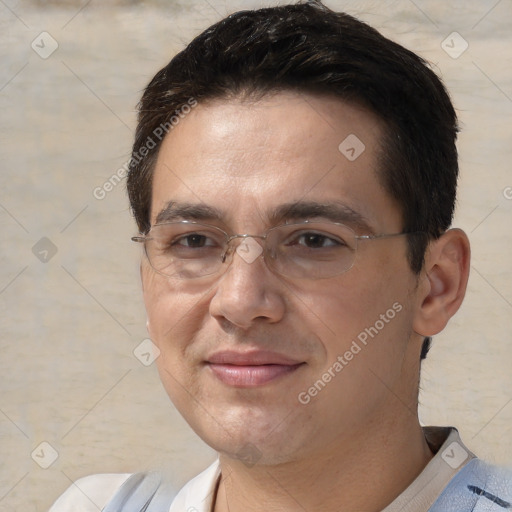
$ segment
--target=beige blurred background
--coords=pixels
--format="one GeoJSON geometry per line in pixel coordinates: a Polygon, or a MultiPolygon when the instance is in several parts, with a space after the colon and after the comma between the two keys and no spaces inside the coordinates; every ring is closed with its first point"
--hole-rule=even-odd
{"type": "MultiPolygon", "coordinates": [[[[146,83],[190,38],[231,11],[279,3],[253,0],[127,1],[30,1],[0,0],[0,235],[1,253],[0,278],[0,510],[44,511],[78,477],[97,472],[128,472],[165,467],[175,472],[180,483],[201,470],[214,456],[179,417],[160,386],[154,365],[144,366],[133,353],[146,336],[138,273],[139,248],[128,239],[136,231],[128,209],[123,181],[98,200],[93,194],[128,160],[135,121],[134,108],[146,83]]],[[[431,61],[450,89],[463,129],[459,143],[462,174],[455,225],[467,230],[473,245],[472,273],[466,302],[448,329],[437,337],[423,371],[420,414],[423,424],[456,425],[468,447],[491,462],[512,465],[512,163],[512,0],[400,1],[383,2],[326,0],[328,6],[354,14],[431,61]]]]}

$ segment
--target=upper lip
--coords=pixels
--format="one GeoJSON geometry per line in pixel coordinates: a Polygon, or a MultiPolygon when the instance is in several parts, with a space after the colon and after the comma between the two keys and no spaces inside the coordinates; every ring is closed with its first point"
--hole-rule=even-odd
{"type": "Polygon", "coordinates": [[[207,358],[207,363],[218,364],[227,364],[243,366],[249,366],[268,365],[272,364],[277,365],[289,365],[289,366],[301,364],[303,361],[298,360],[282,354],[273,351],[257,350],[245,351],[245,352],[229,350],[222,350],[214,353],[207,358]]]}

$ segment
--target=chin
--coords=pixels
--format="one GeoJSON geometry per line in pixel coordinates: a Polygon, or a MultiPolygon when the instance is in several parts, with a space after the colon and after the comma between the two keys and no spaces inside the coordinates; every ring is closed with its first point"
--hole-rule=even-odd
{"type": "Polygon", "coordinates": [[[274,465],[293,461],[304,447],[307,440],[310,436],[301,426],[305,422],[288,409],[275,407],[270,411],[265,408],[245,405],[236,407],[232,405],[226,409],[218,408],[213,416],[213,407],[209,408],[208,413],[203,410],[191,414],[181,411],[186,420],[199,437],[207,444],[221,455],[231,459],[241,460],[249,466],[256,465],[274,465]]]}

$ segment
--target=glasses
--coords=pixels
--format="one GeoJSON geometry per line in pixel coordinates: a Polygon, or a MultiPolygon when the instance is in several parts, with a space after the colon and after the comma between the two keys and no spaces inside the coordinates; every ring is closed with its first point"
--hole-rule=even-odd
{"type": "Polygon", "coordinates": [[[143,243],[148,261],[155,271],[165,276],[180,279],[191,279],[209,276],[225,271],[231,262],[235,251],[249,264],[262,255],[268,267],[280,275],[292,278],[323,279],[340,275],[347,271],[354,265],[359,241],[374,240],[412,234],[407,232],[373,235],[358,235],[349,227],[339,223],[307,221],[280,225],[270,228],[264,235],[238,234],[229,234],[216,226],[186,220],[177,222],[156,224],[150,230],[147,235],[131,237],[133,241],[143,243]],[[230,243],[236,240],[240,242],[236,245],[230,243]]]}

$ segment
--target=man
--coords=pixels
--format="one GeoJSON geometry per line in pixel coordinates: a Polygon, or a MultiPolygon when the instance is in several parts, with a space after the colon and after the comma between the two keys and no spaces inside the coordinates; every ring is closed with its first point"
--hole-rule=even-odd
{"type": "Polygon", "coordinates": [[[154,474],[90,476],[82,481],[88,501],[70,489],[51,510],[87,510],[89,500],[109,511],[157,510],[214,512],[295,511],[501,511],[512,508],[512,475],[480,461],[464,446],[454,428],[421,427],[417,415],[420,362],[427,354],[431,337],[441,331],[458,309],[464,297],[469,270],[470,245],[463,231],[451,228],[458,171],[456,146],[457,117],[442,83],[420,58],[348,15],[333,12],[317,2],[235,13],[202,33],[153,78],[142,97],[128,183],[130,202],[145,250],[140,269],[150,334],[159,351],[158,370],[169,396],[193,429],[220,454],[217,462],[180,490],[154,474]]]}

